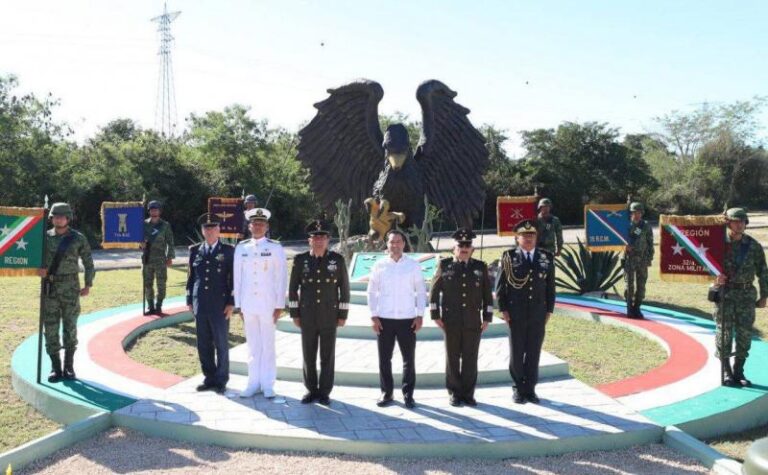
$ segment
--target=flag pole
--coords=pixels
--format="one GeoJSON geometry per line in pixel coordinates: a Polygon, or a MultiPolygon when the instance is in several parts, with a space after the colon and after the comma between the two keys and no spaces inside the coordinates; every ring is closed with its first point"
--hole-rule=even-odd
{"type": "MultiPolygon", "coordinates": [[[[723,285],[720,289],[720,298],[718,303],[717,301],[718,312],[721,322],[721,349],[720,354],[721,372],[720,370],[721,378],[721,386],[725,383],[726,371],[726,361],[729,361],[731,350],[730,340],[729,338],[727,353],[726,350],[726,319],[723,310],[726,291],[726,285],[723,285]]],[[[726,228],[726,233],[724,237],[724,246],[727,246],[727,230],[726,228]]],[[[725,266],[723,266],[723,270],[725,271],[725,266]]]]}
{"type": "MultiPolygon", "coordinates": [[[[41,277],[40,282],[40,294],[39,317],[38,342],[37,355],[37,366],[36,381],[38,385],[41,384],[42,364],[43,319],[45,303],[45,278],[41,277]]],[[[48,197],[46,194],[45,198],[43,212],[42,239],[42,247],[41,266],[45,265],[47,237],[46,233],[47,231],[45,221],[48,209],[48,197]]]]}
{"type": "MultiPolygon", "coordinates": [[[[142,289],[142,315],[145,315],[147,310],[146,307],[146,287],[144,284],[144,267],[145,265],[143,257],[144,257],[144,249],[142,246],[142,251],[140,259],[141,263],[141,276],[140,280],[142,289]]],[[[142,196],[142,216],[143,218],[146,206],[146,192],[142,196]]],[[[144,227],[143,222],[144,220],[142,218],[142,233],[144,233],[144,227]]],[[[143,241],[144,237],[142,235],[143,246],[146,246],[146,242],[143,241]]]]}

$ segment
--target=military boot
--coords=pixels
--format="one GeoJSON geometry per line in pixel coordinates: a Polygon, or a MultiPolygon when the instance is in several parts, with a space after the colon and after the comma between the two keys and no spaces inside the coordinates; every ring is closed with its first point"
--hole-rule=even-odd
{"type": "Polygon", "coordinates": [[[743,387],[749,387],[752,385],[751,381],[746,378],[744,374],[744,370],[745,358],[736,358],[734,364],[733,371],[733,375],[735,382],[739,385],[743,387]]]}
{"type": "Polygon", "coordinates": [[[62,378],[62,366],[60,357],[58,353],[50,355],[52,369],[47,379],[49,383],[54,383],[59,382],[62,378]]]}
{"type": "Polygon", "coordinates": [[[155,312],[157,315],[161,315],[163,314],[162,309],[162,300],[158,300],[155,307],[155,312]]]}
{"type": "Polygon", "coordinates": [[[628,298],[626,300],[626,316],[629,318],[635,318],[635,309],[633,304],[632,299],[628,298]]]}
{"type": "Polygon", "coordinates": [[[144,313],[145,316],[152,315],[156,313],[156,310],[155,305],[153,301],[148,301],[148,306],[144,313]]]}
{"type": "Polygon", "coordinates": [[[642,302],[639,301],[634,304],[634,317],[640,319],[644,319],[644,316],[640,308],[642,302]]]}
{"type": "Polygon", "coordinates": [[[731,367],[730,359],[726,359],[723,364],[725,375],[724,379],[722,383],[723,386],[732,387],[737,387],[741,385],[735,379],[733,371],[731,367]]]}
{"type": "Polygon", "coordinates": [[[66,380],[72,380],[76,379],[76,375],[74,371],[73,365],[74,355],[74,350],[65,350],[65,356],[63,374],[63,378],[66,380]]]}

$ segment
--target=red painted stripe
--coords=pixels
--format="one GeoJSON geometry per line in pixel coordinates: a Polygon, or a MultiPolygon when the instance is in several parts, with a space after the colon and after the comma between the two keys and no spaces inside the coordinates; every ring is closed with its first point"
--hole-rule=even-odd
{"type": "Polygon", "coordinates": [[[650,320],[643,320],[627,319],[625,314],[582,305],[558,303],[558,307],[590,312],[609,318],[621,318],[627,323],[651,332],[665,342],[669,349],[670,354],[667,360],[661,365],[643,374],[615,382],[597,386],[596,389],[614,398],[633,394],[658,388],[681,380],[701,370],[706,364],[708,357],[707,349],[695,339],[674,327],[650,320]]]}
{"type": "MultiPolygon", "coordinates": [[[[130,358],[125,352],[122,345],[123,340],[134,330],[161,317],[143,315],[119,323],[104,330],[93,337],[89,342],[88,351],[92,361],[102,367],[129,379],[162,389],[170,387],[184,381],[183,377],[144,365],[130,358]]],[[[181,307],[169,314],[180,313],[186,309],[181,307]]]]}
{"type": "Polygon", "coordinates": [[[41,220],[41,215],[32,216],[33,219],[23,227],[21,229],[16,235],[15,238],[9,241],[4,245],[0,249],[0,255],[4,254],[7,250],[29,231],[33,227],[41,220]]]}

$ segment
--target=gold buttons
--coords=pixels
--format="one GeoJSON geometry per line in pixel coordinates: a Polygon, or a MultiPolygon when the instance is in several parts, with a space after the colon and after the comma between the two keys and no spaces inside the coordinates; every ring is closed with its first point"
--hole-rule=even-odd
{"type": "Polygon", "coordinates": [[[466,297],[466,293],[462,293],[462,297],[466,297]]]}
{"type": "Polygon", "coordinates": [[[315,272],[319,274],[321,272],[319,269],[315,272]]]}
{"type": "Polygon", "coordinates": [[[467,306],[465,302],[464,304],[463,302],[462,307],[466,307],[467,306]]]}
{"type": "Polygon", "coordinates": [[[319,294],[321,292],[320,288],[319,290],[318,288],[316,292],[319,294]]]}
{"type": "Polygon", "coordinates": [[[466,287],[466,283],[462,283],[462,287],[466,287]]]}
{"type": "Polygon", "coordinates": [[[320,303],[320,299],[317,299],[317,303],[320,303]]]}
{"type": "Polygon", "coordinates": [[[210,287],[207,286],[205,286],[204,289],[206,290],[210,287]]]}

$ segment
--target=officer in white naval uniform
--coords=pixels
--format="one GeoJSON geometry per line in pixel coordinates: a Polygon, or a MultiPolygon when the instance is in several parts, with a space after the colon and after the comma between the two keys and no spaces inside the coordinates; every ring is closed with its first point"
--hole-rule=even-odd
{"type": "Polygon", "coordinates": [[[249,351],[248,364],[248,386],[239,396],[244,398],[251,397],[260,392],[267,398],[275,397],[274,386],[276,378],[275,324],[284,310],[287,286],[287,265],[283,248],[280,243],[266,238],[271,214],[266,208],[256,208],[246,211],[245,216],[248,221],[252,238],[241,242],[236,246],[234,260],[234,295],[235,307],[240,309],[244,322],[245,333],[249,351]]]}

